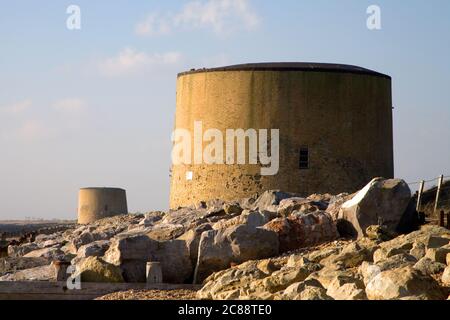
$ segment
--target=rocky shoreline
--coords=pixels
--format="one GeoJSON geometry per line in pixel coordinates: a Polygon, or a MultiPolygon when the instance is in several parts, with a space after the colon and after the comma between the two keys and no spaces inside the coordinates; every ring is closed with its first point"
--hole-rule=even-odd
{"type": "Polygon", "coordinates": [[[302,300],[389,300],[397,299],[432,300],[445,300],[449,297],[450,287],[449,249],[450,231],[436,226],[424,226],[419,231],[384,242],[378,238],[364,238],[354,241],[337,241],[300,253],[294,253],[276,258],[248,262],[230,269],[219,272],[211,276],[205,281],[205,285],[198,293],[198,298],[205,299],[233,300],[237,299],[302,300]]]}
{"type": "MultiPolygon", "coordinates": [[[[140,283],[147,281],[146,262],[158,262],[161,266],[164,282],[175,284],[197,283],[204,286],[195,295],[196,299],[233,300],[237,299],[304,300],[375,300],[410,299],[445,300],[449,298],[450,276],[450,231],[436,226],[421,225],[409,187],[404,181],[377,178],[356,194],[314,195],[306,197],[279,191],[268,191],[250,198],[227,202],[219,200],[199,203],[195,206],[165,212],[117,216],[81,226],[77,225],[49,234],[39,234],[27,242],[8,246],[7,251],[8,256],[0,259],[0,281],[56,281],[55,262],[71,264],[76,270],[72,277],[79,278],[81,282],[140,283]]],[[[108,299],[155,299],[169,292],[120,293],[109,295],[108,299]]],[[[176,299],[194,299],[192,292],[172,292],[176,299]]]]}

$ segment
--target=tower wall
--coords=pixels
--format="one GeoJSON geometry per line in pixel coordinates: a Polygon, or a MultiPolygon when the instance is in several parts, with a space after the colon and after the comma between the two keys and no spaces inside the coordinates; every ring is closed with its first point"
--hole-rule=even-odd
{"type": "Polygon", "coordinates": [[[275,189],[307,195],[315,193],[333,193],[352,192],[358,190],[374,177],[382,176],[388,178],[394,176],[391,77],[351,65],[297,64],[266,64],[246,65],[186,72],[178,75],[175,129],[188,129],[193,134],[195,121],[202,121],[203,132],[209,129],[218,129],[225,134],[227,129],[280,129],[280,165],[278,174],[273,176],[260,176],[261,165],[208,165],[204,164],[176,165],[172,167],[170,207],[175,208],[213,199],[233,200],[250,196],[268,190],[275,189]],[[308,151],[308,169],[300,169],[300,149],[308,151]],[[186,178],[188,172],[192,172],[192,179],[186,178]]]}
{"type": "Polygon", "coordinates": [[[78,224],[88,224],[100,219],[128,213],[126,194],[126,191],[122,189],[112,188],[84,188],[79,191],[78,216],[78,224]]]}

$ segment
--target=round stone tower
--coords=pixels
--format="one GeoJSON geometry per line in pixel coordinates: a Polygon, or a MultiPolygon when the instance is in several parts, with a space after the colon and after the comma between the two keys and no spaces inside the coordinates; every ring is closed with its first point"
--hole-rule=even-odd
{"type": "Polygon", "coordinates": [[[78,217],[78,224],[88,224],[100,219],[128,213],[126,194],[126,190],[115,188],[84,188],[79,190],[78,217]]]}
{"type": "MultiPolygon", "coordinates": [[[[315,193],[332,193],[353,192],[364,186],[374,177],[392,178],[394,174],[391,78],[386,75],[359,67],[346,65],[309,63],[266,63],[241,65],[211,69],[193,70],[178,75],[175,129],[181,129],[192,134],[191,152],[193,161],[189,163],[176,163],[172,165],[170,207],[176,208],[214,199],[229,200],[243,198],[268,190],[277,189],[306,196],[315,193]],[[246,154],[251,155],[250,139],[264,130],[268,132],[267,144],[268,156],[277,128],[279,136],[278,169],[274,175],[262,175],[262,168],[268,167],[263,161],[230,164],[225,160],[210,164],[195,160],[196,147],[208,145],[208,139],[198,137],[199,132],[204,133],[211,129],[222,132],[224,151],[227,147],[226,131],[232,129],[243,129],[247,134],[246,154]]],[[[262,138],[259,134],[259,153],[262,138]]]]}

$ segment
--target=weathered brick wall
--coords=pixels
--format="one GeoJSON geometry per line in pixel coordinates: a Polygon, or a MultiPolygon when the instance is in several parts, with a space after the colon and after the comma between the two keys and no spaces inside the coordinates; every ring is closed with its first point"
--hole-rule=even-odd
{"type": "Polygon", "coordinates": [[[316,193],[336,193],[356,191],[376,176],[390,178],[394,176],[393,159],[391,78],[378,74],[358,74],[344,71],[338,72],[249,70],[245,71],[210,71],[182,74],[178,76],[177,93],[176,127],[193,131],[194,121],[202,121],[204,131],[210,128],[220,129],[225,134],[225,129],[280,129],[280,170],[276,176],[260,176],[260,167],[256,165],[185,165],[173,166],[172,171],[170,207],[174,208],[217,198],[228,200],[246,197],[268,189],[280,189],[305,195],[316,193]],[[299,151],[301,146],[309,146],[310,160],[308,170],[299,170],[299,151]],[[186,179],[187,170],[194,173],[192,182],[186,179]]]}

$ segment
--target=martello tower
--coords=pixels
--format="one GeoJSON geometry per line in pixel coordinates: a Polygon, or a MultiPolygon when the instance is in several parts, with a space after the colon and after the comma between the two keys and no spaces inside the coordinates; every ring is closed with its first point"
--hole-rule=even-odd
{"type": "Polygon", "coordinates": [[[374,177],[382,176],[390,179],[394,174],[391,78],[386,75],[359,67],[346,65],[310,63],[264,63],[240,65],[211,69],[195,70],[178,74],[175,128],[193,131],[195,122],[201,120],[204,130],[218,129],[224,132],[228,129],[279,129],[279,172],[272,176],[260,176],[261,164],[230,165],[184,164],[172,166],[170,206],[174,208],[191,205],[205,200],[220,199],[229,200],[247,197],[267,190],[276,189],[308,195],[314,193],[331,193],[352,192],[358,190],[374,177]]]}

